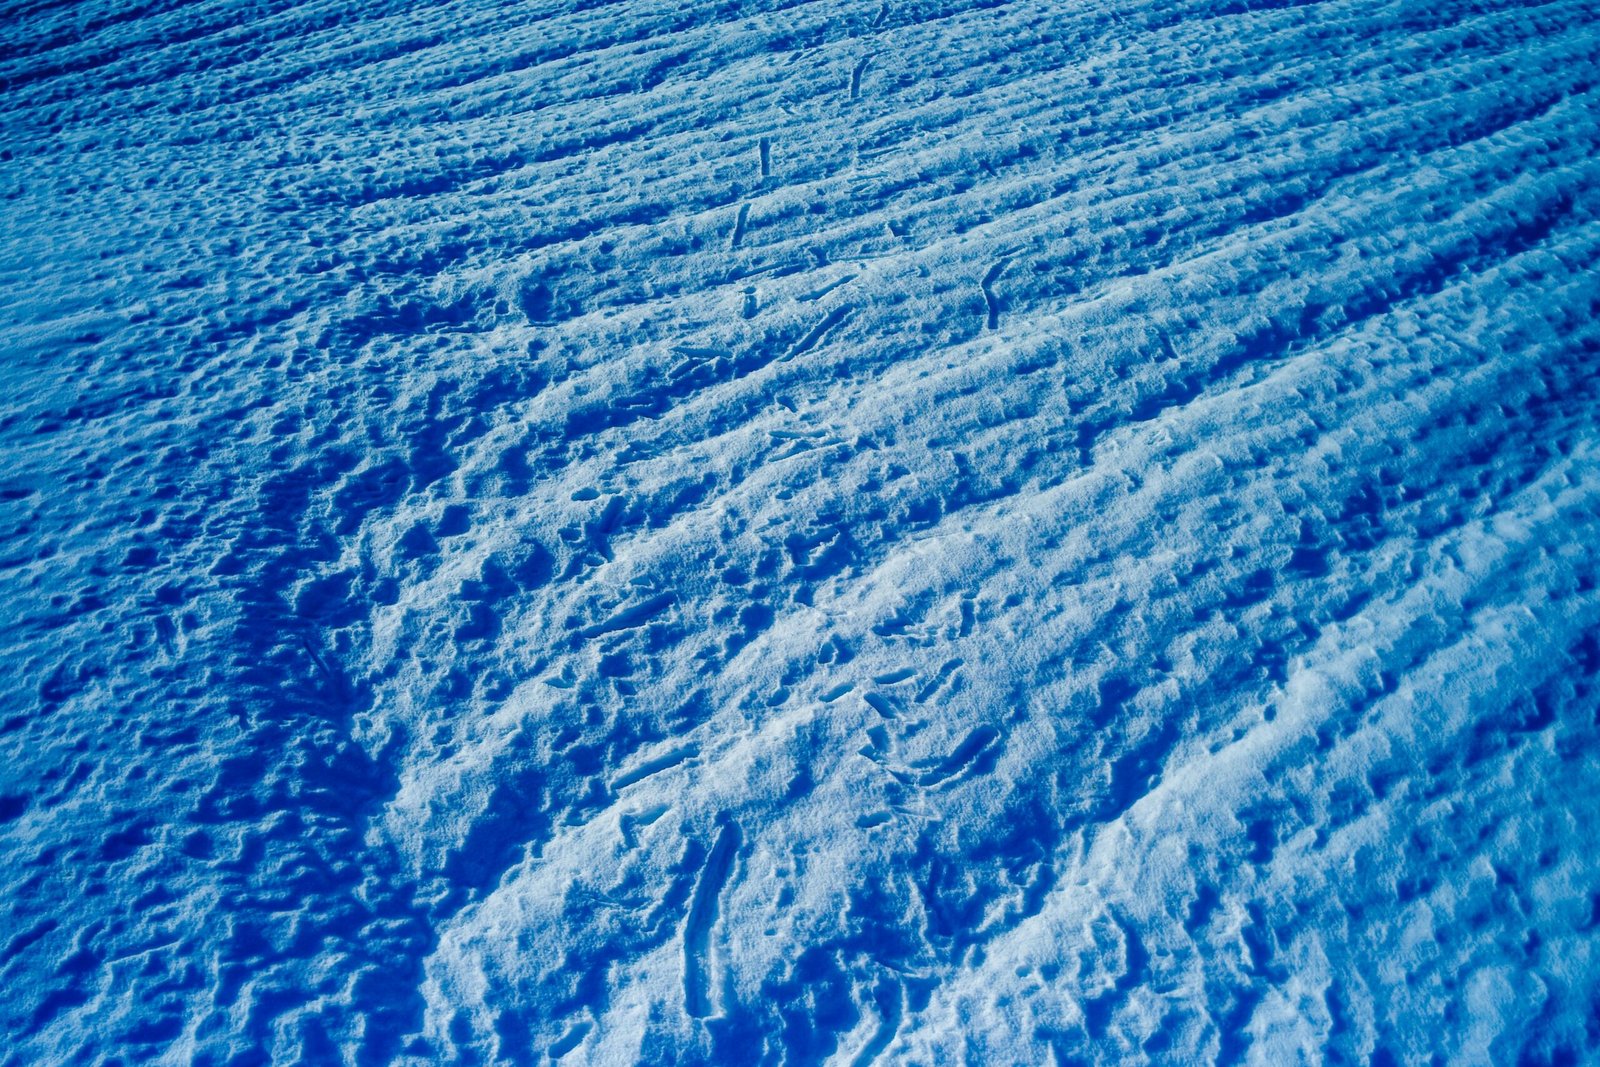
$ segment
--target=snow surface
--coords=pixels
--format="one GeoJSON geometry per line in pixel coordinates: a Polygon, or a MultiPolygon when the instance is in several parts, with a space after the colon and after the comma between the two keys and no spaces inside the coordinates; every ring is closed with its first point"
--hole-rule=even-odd
{"type": "Polygon", "coordinates": [[[1591,1],[957,0],[5,0],[0,18],[0,604],[1,1063],[1530,1063],[1600,1063],[1600,10],[1591,1]]]}

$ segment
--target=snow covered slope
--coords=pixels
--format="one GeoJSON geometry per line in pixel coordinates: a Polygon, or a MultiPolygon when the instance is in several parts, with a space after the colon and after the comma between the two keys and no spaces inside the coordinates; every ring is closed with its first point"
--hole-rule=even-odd
{"type": "Polygon", "coordinates": [[[1600,1063],[1600,90],[1600,10],[1589,0],[1110,0],[366,0],[2,0],[0,38],[0,1063],[1600,1063]]]}

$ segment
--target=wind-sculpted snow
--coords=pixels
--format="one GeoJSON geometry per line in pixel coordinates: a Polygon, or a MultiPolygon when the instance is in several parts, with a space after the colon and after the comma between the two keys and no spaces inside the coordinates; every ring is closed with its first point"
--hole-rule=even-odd
{"type": "Polygon", "coordinates": [[[3,706],[0,710],[0,1064],[89,1063],[1575,1063],[1600,1061],[1600,183],[1600,9],[1588,1],[942,0],[456,2],[19,0],[0,16],[3,706]]]}

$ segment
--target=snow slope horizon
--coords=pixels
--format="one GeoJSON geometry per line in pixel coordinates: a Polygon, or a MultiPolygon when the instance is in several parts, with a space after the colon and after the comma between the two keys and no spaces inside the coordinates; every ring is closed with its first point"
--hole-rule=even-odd
{"type": "Polygon", "coordinates": [[[1600,14],[1581,2],[790,2],[408,3],[22,1],[0,19],[0,264],[7,398],[0,411],[4,608],[2,1062],[1129,1062],[1600,1062],[1600,866],[1588,845],[1600,817],[1600,373],[1600,14]]]}

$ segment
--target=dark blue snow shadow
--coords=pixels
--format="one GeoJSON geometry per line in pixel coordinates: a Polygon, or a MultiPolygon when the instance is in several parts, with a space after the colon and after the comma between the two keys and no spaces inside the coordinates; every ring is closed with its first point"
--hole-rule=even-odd
{"type": "MultiPolygon", "coordinates": [[[[250,1010],[237,1030],[223,1015],[202,1025],[201,1037],[235,1049],[228,1063],[268,1062],[275,1056],[276,1020],[323,997],[337,1004],[350,982],[349,1004],[322,1008],[301,1020],[291,1041],[310,1059],[332,1061],[347,1047],[363,1065],[391,1063],[422,1025],[421,966],[436,937],[396,856],[366,841],[367,820],[398,787],[391,753],[404,739],[394,734],[386,751],[371,755],[351,737],[354,716],[370,707],[372,693],[349,678],[324,644],[326,632],[363,618],[347,574],[312,581],[293,608],[283,595],[307,569],[332,560],[334,539],[308,518],[311,494],[354,468],[355,457],[332,449],[267,481],[256,525],[240,535],[223,578],[234,590],[238,613],[222,690],[228,709],[247,735],[237,754],[225,760],[201,805],[189,847],[203,854],[230,837],[243,841],[242,849],[214,864],[231,902],[227,927],[214,932],[219,951],[217,1005],[232,1005],[250,982],[250,1010]]],[[[380,478],[362,495],[364,507],[400,490],[402,478],[380,478]]]]}

